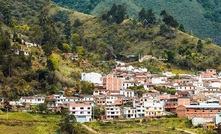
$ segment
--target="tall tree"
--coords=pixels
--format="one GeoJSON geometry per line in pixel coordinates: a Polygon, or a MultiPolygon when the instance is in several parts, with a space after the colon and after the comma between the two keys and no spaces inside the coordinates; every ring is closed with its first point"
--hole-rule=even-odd
{"type": "Polygon", "coordinates": [[[103,18],[106,19],[111,22],[117,22],[115,23],[120,24],[122,21],[123,23],[124,18],[125,20],[127,16],[127,12],[126,5],[122,4],[124,5],[118,5],[118,6],[115,4],[113,4],[113,5],[109,11],[108,10],[107,15],[103,15],[103,18]]]}
{"type": "Polygon", "coordinates": [[[10,6],[7,2],[8,1],[1,1],[0,4],[0,13],[1,13],[3,18],[3,22],[7,25],[12,26],[13,25],[12,20],[12,18],[10,6]]]}
{"type": "Polygon", "coordinates": [[[168,14],[165,10],[163,10],[160,15],[163,16],[163,21],[166,25],[176,28],[180,25],[179,24],[176,19],[173,18],[173,16],[169,15],[168,14]]]}
{"type": "Polygon", "coordinates": [[[139,21],[143,23],[143,25],[152,25],[156,23],[156,18],[154,13],[152,9],[147,10],[147,11],[143,8],[139,13],[139,21]]]}
{"type": "Polygon", "coordinates": [[[52,20],[51,19],[48,14],[49,10],[47,7],[43,9],[42,8],[39,18],[40,25],[43,32],[43,36],[42,41],[43,49],[47,54],[48,57],[57,46],[60,49],[62,49],[62,44],[59,36],[57,31],[56,30],[52,20]]]}

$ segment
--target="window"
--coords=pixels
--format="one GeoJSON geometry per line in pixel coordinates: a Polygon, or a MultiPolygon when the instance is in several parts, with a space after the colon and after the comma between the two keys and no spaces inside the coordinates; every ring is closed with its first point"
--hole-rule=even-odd
{"type": "Polygon", "coordinates": [[[72,107],[73,111],[75,108],[76,107],[72,107]]]}
{"type": "Polygon", "coordinates": [[[84,112],[80,112],[80,114],[84,114],[84,112]]]}
{"type": "Polygon", "coordinates": [[[90,110],[90,107],[86,108],[89,110],[90,110]]]}
{"type": "Polygon", "coordinates": [[[84,109],[84,107],[80,107],[80,109],[84,109]]]}
{"type": "Polygon", "coordinates": [[[72,112],[72,114],[75,114],[75,112],[72,112]]]}
{"type": "Polygon", "coordinates": [[[90,114],[90,112],[87,113],[90,114]]]}

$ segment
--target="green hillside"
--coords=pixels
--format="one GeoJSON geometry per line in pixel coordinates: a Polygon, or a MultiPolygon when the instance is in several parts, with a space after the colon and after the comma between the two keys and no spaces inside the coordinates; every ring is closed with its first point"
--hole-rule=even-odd
{"type": "MultiPolygon", "coordinates": [[[[49,1],[39,0],[34,1],[26,0],[7,0],[9,1],[0,0],[0,71],[0,97],[4,97],[10,99],[17,99],[21,96],[39,94],[52,94],[64,89],[67,95],[72,95],[76,93],[85,94],[91,94],[95,86],[89,83],[80,81],[81,72],[89,72],[94,71],[106,74],[116,66],[115,59],[124,61],[134,65],[143,67],[154,73],[161,73],[162,71],[185,72],[191,72],[213,68],[221,71],[221,48],[213,44],[210,39],[202,40],[186,33],[180,31],[176,28],[171,27],[171,16],[165,15],[170,18],[170,21],[165,21],[165,17],[157,17],[156,21],[154,15],[159,16],[159,13],[153,14],[149,9],[148,13],[152,15],[151,19],[154,19],[154,21],[147,21],[148,24],[132,19],[127,19],[126,6],[122,5],[115,6],[116,10],[109,11],[105,14],[96,17],[60,7],[49,1]],[[137,57],[140,55],[151,55],[157,58],[139,64],[137,57]],[[38,44],[42,47],[28,47],[22,43],[22,39],[38,44]],[[26,51],[30,52],[29,56],[15,54],[15,50],[26,51]],[[67,58],[65,53],[71,53],[79,55],[77,59],[73,59],[67,58]],[[128,55],[134,55],[134,59],[128,58],[128,55]],[[168,59],[163,61],[160,59],[168,59]]],[[[134,8],[134,11],[140,11],[134,8]]]]}
{"type": "Polygon", "coordinates": [[[219,31],[221,30],[221,26],[220,22],[221,14],[220,15],[221,7],[220,8],[221,0],[209,0],[211,1],[205,0],[163,0],[102,0],[104,1],[97,0],[93,1],[81,0],[81,5],[79,1],[67,0],[65,2],[58,0],[53,1],[60,4],[59,5],[78,10],[83,12],[88,13],[95,15],[98,15],[110,9],[114,2],[116,4],[121,4],[125,3],[127,5],[127,9],[131,18],[137,18],[138,14],[137,14],[142,8],[149,9],[153,9],[158,15],[162,10],[166,10],[170,14],[176,18],[180,23],[184,24],[185,28],[186,28],[187,32],[193,31],[194,35],[201,38],[212,38],[215,43],[221,44],[220,40],[221,38],[221,34],[219,31]],[[90,4],[90,8],[85,8],[89,6],[90,4]]]}

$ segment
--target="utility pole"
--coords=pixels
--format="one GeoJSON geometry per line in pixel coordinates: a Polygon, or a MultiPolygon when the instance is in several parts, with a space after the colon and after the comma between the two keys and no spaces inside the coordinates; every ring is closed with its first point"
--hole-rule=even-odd
{"type": "Polygon", "coordinates": [[[8,106],[7,108],[7,121],[8,119],[8,106]]]}

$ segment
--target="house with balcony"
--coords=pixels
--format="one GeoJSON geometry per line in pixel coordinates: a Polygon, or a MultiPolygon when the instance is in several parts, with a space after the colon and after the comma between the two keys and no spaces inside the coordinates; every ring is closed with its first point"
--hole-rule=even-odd
{"type": "Polygon", "coordinates": [[[105,107],[105,116],[107,120],[111,120],[120,118],[121,114],[121,112],[120,107],[116,106],[109,106],[105,107]]]}
{"type": "Polygon", "coordinates": [[[87,122],[92,121],[92,106],[87,104],[80,103],[76,104],[77,103],[73,103],[69,105],[69,108],[70,114],[74,115],[76,118],[77,122],[87,122]]]}
{"type": "Polygon", "coordinates": [[[164,113],[164,105],[158,101],[152,100],[152,102],[144,102],[145,114],[144,116],[147,117],[149,116],[154,117],[162,116],[164,113]]]}

